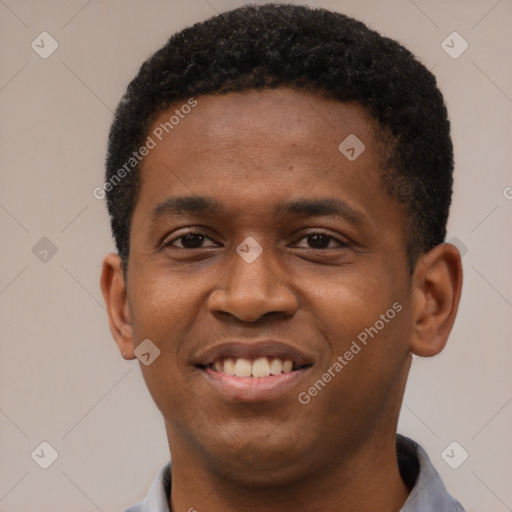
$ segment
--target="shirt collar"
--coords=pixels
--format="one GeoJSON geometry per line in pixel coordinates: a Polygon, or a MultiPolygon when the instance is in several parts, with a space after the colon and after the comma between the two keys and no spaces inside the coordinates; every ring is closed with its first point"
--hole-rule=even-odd
{"type": "MultiPolygon", "coordinates": [[[[400,472],[409,471],[417,472],[413,468],[418,468],[417,475],[413,474],[411,480],[415,482],[405,503],[400,512],[464,512],[464,509],[460,503],[449,495],[438,473],[433,466],[426,453],[421,446],[412,440],[398,434],[396,438],[397,455],[400,462],[400,472]]],[[[167,462],[160,470],[155,477],[145,498],[142,502],[129,508],[124,512],[170,512],[168,497],[170,496],[171,484],[171,463],[167,462]]]]}
{"type": "Polygon", "coordinates": [[[400,512],[464,512],[464,508],[459,502],[449,495],[440,477],[423,448],[413,440],[397,434],[397,453],[399,458],[405,452],[410,452],[411,448],[418,461],[419,471],[414,485],[405,503],[400,512]]]}

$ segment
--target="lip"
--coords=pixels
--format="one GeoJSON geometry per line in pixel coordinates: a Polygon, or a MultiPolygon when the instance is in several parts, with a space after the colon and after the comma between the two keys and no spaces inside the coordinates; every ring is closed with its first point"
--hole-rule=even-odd
{"type": "Polygon", "coordinates": [[[207,368],[200,370],[212,386],[223,399],[233,402],[263,402],[282,397],[300,382],[311,367],[307,367],[287,373],[282,373],[278,375],[271,375],[267,377],[240,377],[232,376],[207,368]]]}
{"type": "Polygon", "coordinates": [[[304,351],[284,342],[273,340],[259,340],[241,341],[237,340],[220,343],[201,352],[194,360],[194,366],[199,369],[213,389],[225,400],[237,402],[250,402],[267,401],[285,396],[288,391],[300,382],[315,363],[315,358],[304,351]],[[230,357],[235,359],[242,358],[252,360],[263,356],[279,358],[283,361],[289,359],[299,368],[290,372],[264,377],[240,377],[228,375],[214,370],[209,366],[219,359],[230,357]]]}
{"type": "Polygon", "coordinates": [[[273,357],[277,357],[284,361],[288,359],[298,366],[313,365],[315,361],[312,356],[297,348],[286,343],[274,340],[242,341],[238,340],[220,343],[203,351],[197,356],[193,362],[194,366],[199,366],[206,367],[219,359],[230,357],[236,359],[243,358],[252,360],[262,356],[273,357]]]}

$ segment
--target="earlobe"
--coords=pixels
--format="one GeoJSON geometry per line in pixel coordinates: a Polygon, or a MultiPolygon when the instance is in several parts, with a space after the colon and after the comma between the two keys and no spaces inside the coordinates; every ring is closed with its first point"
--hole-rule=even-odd
{"type": "Polygon", "coordinates": [[[110,253],[104,257],[100,282],[101,288],[109,319],[110,330],[119,349],[124,359],[135,359],[134,351],[133,334],[130,312],[127,298],[126,285],[124,279],[120,256],[114,253],[110,253]]]}
{"type": "Polygon", "coordinates": [[[412,282],[414,287],[412,291],[412,331],[410,343],[410,349],[413,354],[425,357],[431,357],[441,352],[446,344],[450,332],[453,326],[459,305],[462,285],[462,269],[460,253],[454,245],[448,243],[444,243],[437,246],[421,257],[416,266],[412,282]]]}

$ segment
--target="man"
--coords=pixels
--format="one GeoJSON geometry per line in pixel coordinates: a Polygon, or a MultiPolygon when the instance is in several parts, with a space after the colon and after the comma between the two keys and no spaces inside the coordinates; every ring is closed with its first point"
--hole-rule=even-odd
{"type": "Polygon", "coordinates": [[[160,470],[144,502],[129,508],[130,512],[332,511],[359,512],[463,511],[462,505],[450,497],[423,449],[395,432],[412,355],[430,357],[443,350],[458,309],[462,279],[460,256],[454,245],[444,243],[452,186],[453,154],[446,109],[433,75],[399,44],[338,13],[288,4],[238,8],[181,31],[144,63],[119,104],[109,137],[105,190],[118,252],[104,259],[101,284],[113,336],[124,358],[139,358],[145,382],[165,421],[172,462],[160,470]]]}

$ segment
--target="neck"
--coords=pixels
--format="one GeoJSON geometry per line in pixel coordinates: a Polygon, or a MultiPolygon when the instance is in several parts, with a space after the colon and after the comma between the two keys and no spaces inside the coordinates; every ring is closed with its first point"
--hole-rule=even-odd
{"type": "Polygon", "coordinates": [[[395,449],[395,430],[384,438],[381,432],[362,442],[360,447],[349,455],[345,453],[332,453],[328,463],[318,468],[310,465],[301,472],[293,471],[294,478],[285,470],[267,471],[264,481],[259,476],[257,485],[239,481],[236,471],[227,475],[215,472],[189,450],[183,453],[177,445],[173,445],[171,512],[186,512],[207,510],[211,512],[238,512],[242,510],[249,512],[287,512],[291,510],[307,510],[311,512],[323,512],[327,510],[336,510],[342,512],[373,512],[377,510],[384,512],[393,512],[399,510],[407,498],[409,491],[400,477],[395,449]]]}

